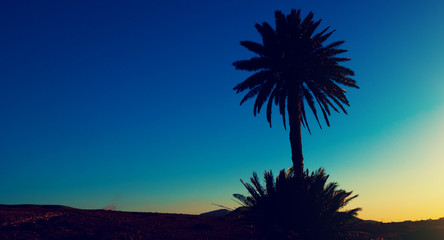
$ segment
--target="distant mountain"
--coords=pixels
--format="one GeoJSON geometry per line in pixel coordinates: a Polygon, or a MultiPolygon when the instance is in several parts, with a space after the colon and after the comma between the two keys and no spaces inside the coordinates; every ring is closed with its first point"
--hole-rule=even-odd
{"type": "Polygon", "coordinates": [[[76,209],[71,207],[60,205],[46,205],[28,204],[16,204],[12,205],[4,204],[0,204],[0,209],[40,209],[76,209]]]}
{"type": "Polygon", "coordinates": [[[219,209],[217,210],[212,211],[208,212],[202,213],[199,215],[208,216],[224,216],[231,212],[232,211],[230,211],[226,209],[219,209]]]}
{"type": "Polygon", "coordinates": [[[385,240],[444,240],[444,218],[439,218],[441,219],[433,220],[410,221],[398,222],[385,223],[374,221],[368,220],[364,220],[356,223],[355,230],[369,233],[373,236],[379,237],[385,240]]]}

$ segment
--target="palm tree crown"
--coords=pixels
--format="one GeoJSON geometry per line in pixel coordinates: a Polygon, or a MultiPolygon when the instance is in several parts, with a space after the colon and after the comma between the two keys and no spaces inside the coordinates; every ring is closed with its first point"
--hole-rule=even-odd
{"type": "Polygon", "coordinates": [[[345,105],[350,105],[344,93],[346,92],[340,85],[357,88],[356,81],[349,77],[354,75],[353,71],[338,64],[351,59],[336,56],[347,51],[337,47],[345,42],[338,41],[325,45],[326,41],[334,31],[328,31],[329,27],[317,33],[314,32],[322,20],[314,21],[312,11],[301,21],[301,11],[293,9],[287,17],[280,11],[275,12],[276,29],[274,29],[266,22],[254,25],[262,38],[262,44],[250,41],[241,41],[241,45],[258,55],[248,60],[237,61],[233,63],[236,69],[256,72],[233,88],[238,93],[247,91],[240,104],[251,98],[256,97],[254,105],[254,115],[260,112],[263,105],[267,102],[267,119],[271,126],[271,112],[273,103],[278,106],[286,129],[286,123],[285,116],[287,111],[290,130],[290,137],[293,165],[299,176],[303,174],[303,163],[301,133],[301,123],[310,132],[306,116],[304,102],[311,109],[320,127],[315,101],[319,107],[328,126],[329,124],[328,118],[331,108],[338,113],[340,108],[346,114],[345,105]]]}

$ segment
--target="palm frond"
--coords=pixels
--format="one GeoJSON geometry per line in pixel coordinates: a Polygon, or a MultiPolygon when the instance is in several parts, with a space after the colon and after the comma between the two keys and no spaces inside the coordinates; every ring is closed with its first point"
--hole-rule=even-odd
{"type": "Polygon", "coordinates": [[[277,33],[280,37],[287,32],[287,20],[285,16],[282,12],[278,10],[279,11],[275,11],[275,15],[276,31],[276,35],[277,33]]]}
{"type": "Polygon", "coordinates": [[[314,16],[314,15],[312,11],[310,11],[301,23],[300,25],[302,29],[307,29],[312,22],[312,20],[314,16]]]}
{"type": "MultiPolygon", "coordinates": [[[[313,97],[311,93],[309,92],[307,88],[304,87],[304,98],[312,111],[315,117],[317,122],[318,122],[320,128],[322,129],[322,127],[320,123],[318,118],[316,109],[314,103],[313,97]]],[[[305,110],[304,113],[304,119],[305,117],[305,110]]]]}
{"type": "Polygon", "coordinates": [[[286,128],[286,104],[287,98],[286,91],[282,91],[280,92],[279,101],[279,110],[282,117],[284,128],[285,130],[286,128]]]}
{"type": "Polygon", "coordinates": [[[264,176],[265,181],[266,185],[266,192],[269,197],[273,197],[276,191],[276,186],[274,177],[272,171],[265,171],[264,176]]]}
{"type": "Polygon", "coordinates": [[[318,21],[311,24],[310,25],[306,30],[305,34],[308,36],[312,36],[312,35],[318,26],[320,25],[321,21],[322,20],[318,20],[318,21]]]}
{"type": "Polygon", "coordinates": [[[252,71],[256,71],[266,69],[269,65],[269,63],[267,59],[262,57],[254,57],[248,60],[243,60],[234,62],[233,65],[236,69],[241,70],[252,71]]]}
{"type": "Polygon", "coordinates": [[[324,50],[325,50],[337,47],[338,46],[343,44],[344,43],[346,42],[344,41],[336,41],[330,44],[325,47],[324,46],[324,50]]]}
{"type": "Polygon", "coordinates": [[[272,126],[271,119],[272,107],[273,99],[277,98],[278,88],[274,88],[274,89],[269,98],[267,105],[267,121],[269,122],[270,126],[271,128],[272,126]]]}
{"type": "Polygon", "coordinates": [[[305,109],[305,105],[303,104],[301,104],[301,110],[302,120],[301,122],[304,127],[306,127],[309,133],[310,135],[311,133],[308,122],[306,116],[305,109]]]}
{"type": "Polygon", "coordinates": [[[233,196],[241,202],[244,206],[248,207],[252,207],[254,204],[254,202],[253,202],[249,199],[243,195],[239,194],[233,194],[233,196]]]}
{"type": "Polygon", "coordinates": [[[257,95],[261,88],[260,87],[256,87],[252,89],[244,96],[245,97],[241,100],[240,105],[241,105],[246,101],[251,98],[252,98],[257,95]]]}
{"type": "Polygon", "coordinates": [[[256,114],[260,112],[262,106],[268,98],[275,85],[275,81],[271,81],[269,80],[262,84],[261,88],[256,98],[256,102],[255,100],[253,111],[254,109],[254,114],[256,117],[256,114]]]}
{"type": "Polygon", "coordinates": [[[315,46],[319,46],[323,43],[320,40],[321,36],[322,36],[329,30],[330,26],[327,27],[323,30],[315,35],[313,38],[314,42],[315,42],[315,46]]]}
{"type": "Polygon", "coordinates": [[[318,102],[318,106],[319,106],[323,114],[324,118],[324,119],[326,122],[327,126],[330,126],[328,118],[328,115],[330,115],[330,113],[327,114],[328,109],[328,105],[326,105],[326,103],[322,101],[322,97],[321,99],[317,96],[315,96],[316,101],[318,102]]]}
{"type": "Polygon", "coordinates": [[[255,201],[259,201],[261,197],[254,187],[251,184],[243,182],[244,181],[240,180],[241,182],[251,195],[252,199],[255,201]]]}
{"type": "Polygon", "coordinates": [[[331,58],[328,60],[336,63],[337,62],[342,62],[351,60],[350,58],[346,58],[332,57],[334,58],[331,58]]]}
{"type": "Polygon", "coordinates": [[[273,72],[265,70],[264,70],[256,73],[247,78],[246,80],[240,83],[233,88],[237,93],[239,93],[247,89],[251,89],[257,86],[262,84],[269,79],[271,79],[273,75],[273,72]]]}
{"type": "Polygon", "coordinates": [[[265,196],[265,191],[261,184],[260,183],[256,172],[253,172],[253,176],[250,179],[251,183],[252,183],[261,199],[265,196]]]}
{"type": "Polygon", "coordinates": [[[257,54],[262,55],[264,54],[264,46],[258,43],[250,41],[241,41],[240,44],[249,50],[257,54]]]}
{"type": "Polygon", "coordinates": [[[331,32],[325,34],[318,37],[317,42],[319,42],[321,44],[331,36],[336,30],[334,30],[330,31],[331,32]]]}
{"type": "Polygon", "coordinates": [[[331,76],[330,79],[345,86],[357,88],[360,88],[356,85],[356,81],[351,78],[344,76],[331,76]]]}
{"type": "Polygon", "coordinates": [[[347,52],[347,50],[341,49],[331,48],[333,49],[324,49],[322,54],[325,56],[332,57],[339,54],[347,52]]]}

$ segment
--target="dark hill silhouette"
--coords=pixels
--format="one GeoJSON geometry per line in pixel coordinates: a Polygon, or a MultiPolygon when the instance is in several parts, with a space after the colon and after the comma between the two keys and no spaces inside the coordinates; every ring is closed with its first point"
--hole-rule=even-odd
{"type": "Polygon", "coordinates": [[[0,204],[0,209],[9,208],[19,208],[36,209],[40,209],[38,208],[45,209],[74,209],[74,208],[66,206],[60,205],[45,205],[27,204],[20,204],[10,205],[0,204]]]}
{"type": "Polygon", "coordinates": [[[54,239],[139,239],[162,240],[166,239],[173,240],[196,240],[203,239],[226,240],[264,240],[250,223],[229,216],[222,217],[197,215],[131,212],[100,210],[85,210],[61,206],[47,205],[0,205],[0,239],[4,240],[29,239],[41,240],[54,239]]]}
{"type": "MultiPolygon", "coordinates": [[[[0,205],[0,239],[135,239],[180,239],[184,240],[189,239],[197,240],[202,239],[264,240],[257,229],[245,220],[241,220],[238,216],[242,215],[242,211],[236,210],[232,212],[227,216],[218,217],[214,216],[133,212],[98,210],[85,210],[57,205],[37,205],[24,204],[20,205],[0,205]]],[[[356,219],[355,232],[359,239],[366,240],[382,238],[386,240],[444,240],[444,218],[436,220],[410,221],[387,223],[356,219]]]]}
{"type": "Polygon", "coordinates": [[[232,211],[225,209],[220,209],[216,210],[203,213],[202,213],[199,215],[206,216],[224,216],[230,213],[232,211]]]}
{"type": "Polygon", "coordinates": [[[383,223],[375,221],[367,220],[358,220],[355,229],[361,231],[370,233],[373,236],[383,237],[384,240],[444,240],[444,218],[439,219],[435,220],[407,221],[399,222],[383,223]]]}

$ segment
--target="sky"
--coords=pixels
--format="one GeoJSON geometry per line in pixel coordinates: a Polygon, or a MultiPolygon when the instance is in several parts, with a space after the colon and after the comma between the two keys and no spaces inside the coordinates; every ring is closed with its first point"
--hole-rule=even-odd
{"type": "Polygon", "coordinates": [[[273,115],[273,128],[269,127],[264,114],[253,117],[252,101],[239,106],[243,95],[234,93],[233,87],[251,74],[233,69],[232,62],[247,59],[255,55],[238,44],[241,40],[262,41],[254,27],[255,23],[267,22],[274,26],[274,10],[281,10],[287,14],[293,9],[301,9],[304,16],[311,10],[322,22],[320,29],[330,26],[337,31],[329,38],[333,41],[344,40],[343,48],[349,51],[342,56],[352,58],[345,65],[355,71],[355,79],[360,89],[348,89],[348,115],[333,113],[330,119],[331,126],[318,129],[312,115],[308,115],[313,134],[303,131],[304,165],[312,171],[324,167],[332,181],[338,182],[341,188],[360,194],[349,207],[363,207],[358,217],[386,222],[444,217],[444,160],[444,93],[444,27],[443,2],[428,0],[413,2],[399,1],[320,1],[200,1],[6,1],[0,11],[0,204],[56,204],[87,209],[98,209],[111,206],[123,211],[171,212],[196,214],[218,208],[214,203],[233,208],[240,206],[233,201],[232,193],[248,194],[238,179],[248,180],[254,170],[260,174],[265,170],[279,171],[292,165],[288,134],[278,114],[273,115]]]}

